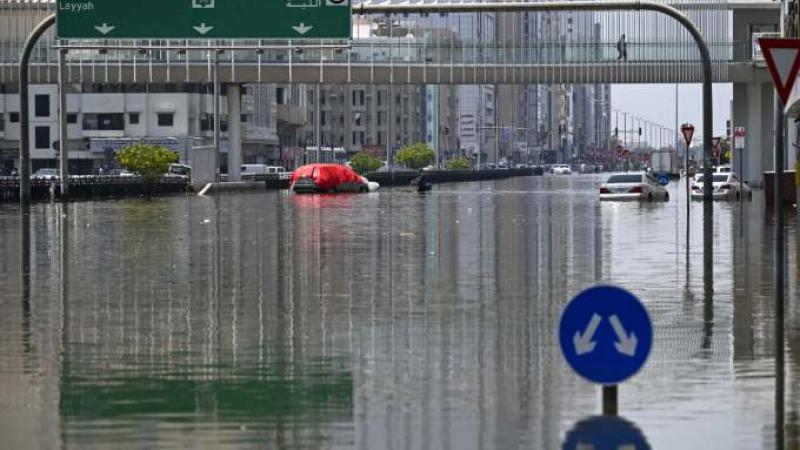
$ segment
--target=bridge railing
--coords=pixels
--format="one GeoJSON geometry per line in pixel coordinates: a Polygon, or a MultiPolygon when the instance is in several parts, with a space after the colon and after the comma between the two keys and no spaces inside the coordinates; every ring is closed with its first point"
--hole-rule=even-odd
{"type": "MultiPolygon", "coordinates": [[[[284,64],[324,64],[328,63],[379,64],[431,63],[436,64],[503,64],[530,65],[553,64],[604,64],[616,62],[639,62],[654,63],[677,62],[699,62],[696,45],[688,43],[627,43],[625,59],[615,43],[542,42],[510,48],[499,45],[488,45],[459,46],[451,45],[435,46],[426,43],[397,41],[381,43],[353,41],[349,49],[317,48],[306,48],[301,50],[300,46],[283,49],[266,49],[260,52],[256,51],[259,41],[236,43],[255,47],[251,50],[237,50],[227,53],[219,60],[222,65],[241,63],[284,64]]],[[[131,50],[71,50],[67,57],[69,63],[132,63],[179,64],[189,62],[193,64],[209,63],[210,57],[209,52],[204,50],[151,49],[159,43],[139,43],[144,50],[136,50],[137,44],[127,43],[131,50]]],[[[743,62],[752,61],[752,49],[749,42],[709,42],[708,45],[714,62],[743,62]]],[[[55,63],[54,54],[40,52],[33,55],[32,63],[55,63]]],[[[4,58],[3,63],[16,63],[13,58],[4,58]]],[[[120,44],[107,43],[112,47],[120,44]]]]}

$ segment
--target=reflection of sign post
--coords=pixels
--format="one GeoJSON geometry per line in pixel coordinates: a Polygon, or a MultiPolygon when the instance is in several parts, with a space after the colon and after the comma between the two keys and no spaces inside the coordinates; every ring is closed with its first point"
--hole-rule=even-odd
{"type": "Polygon", "coordinates": [[[599,450],[647,450],[651,448],[646,438],[636,425],[622,418],[614,416],[596,416],[579,421],[566,435],[562,446],[562,450],[584,450],[588,449],[599,450]]]}
{"type": "Polygon", "coordinates": [[[69,0],[58,0],[56,12],[57,34],[59,38],[161,38],[192,39],[221,38],[282,39],[305,38],[351,38],[351,0],[264,0],[260,1],[244,0],[148,0],[125,1],[115,0],[94,0],[88,2],[69,0]]]}

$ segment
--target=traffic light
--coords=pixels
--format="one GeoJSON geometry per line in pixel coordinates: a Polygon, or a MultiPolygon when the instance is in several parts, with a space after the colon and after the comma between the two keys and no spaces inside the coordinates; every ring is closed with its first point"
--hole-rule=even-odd
{"type": "Polygon", "coordinates": [[[639,136],[643,135],[642,134],[642,128],[640,127],[639,126],[638,131],[639,136]]]}

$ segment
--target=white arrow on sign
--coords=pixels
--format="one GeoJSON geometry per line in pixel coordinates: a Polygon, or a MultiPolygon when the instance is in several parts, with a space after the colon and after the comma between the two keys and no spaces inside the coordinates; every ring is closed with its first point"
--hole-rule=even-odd
{"type": "Polygon", "coordinates": [[[202,24],[199,26],[194,26],[193,29],[197,31],[199,33],[203,35],[204,35],[211,31],[214,27],[212,26],[208,26],[204,23],[200,23],[202,24]]]}
{"type": "Polygon", "coordinates": [[[620,321],[616,315],[611,315],[609,320],[619,341],[615,343],[615,346],[620,353],[632,357],[635,355],[638,342],[636,335],[632,333],[628,335],[620,321]]]}
{"type": "Polygon", "coordinates": [[[107,23],[103,23],[102,26],[95,26],[94,28],[99,32],[104,35],[108,34],[109,33],[115,29],[115,28],[116,27],[107,25],[107,23]]]}
{"type": "Polygon", "coordinates": [[[313,29],[313,26],[308,26],[301,22],[300,24],[296,26],[292,26],[292,29],[296,31],[298,33],[302,35],[306,34],[306,33],[312,29],[313,29]]]}
{"type": "Polygon", "coordinates": [[[573,343],[575,347],[575,351],[577,355],[581,355],[592,352],[596,346],[596,342],[593,342],[592,339],[598,327],[602,320],[602,317],[595,313],[592,317],[583,334],[581,334],[580,330],[576,332],[573,338],[573,343]]]}

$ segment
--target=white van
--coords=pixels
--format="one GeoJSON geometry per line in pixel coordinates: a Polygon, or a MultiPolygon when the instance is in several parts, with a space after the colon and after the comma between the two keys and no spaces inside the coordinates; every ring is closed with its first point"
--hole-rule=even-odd
{"type": "Polygon", "coordinates": [[[263,164],[243,164],[241,167],[241,174],[242,178],[253,178],[259,176],[279,176],[286,173],[286,169],[284,167],[276,166],[270,166],[263,164]]]}

